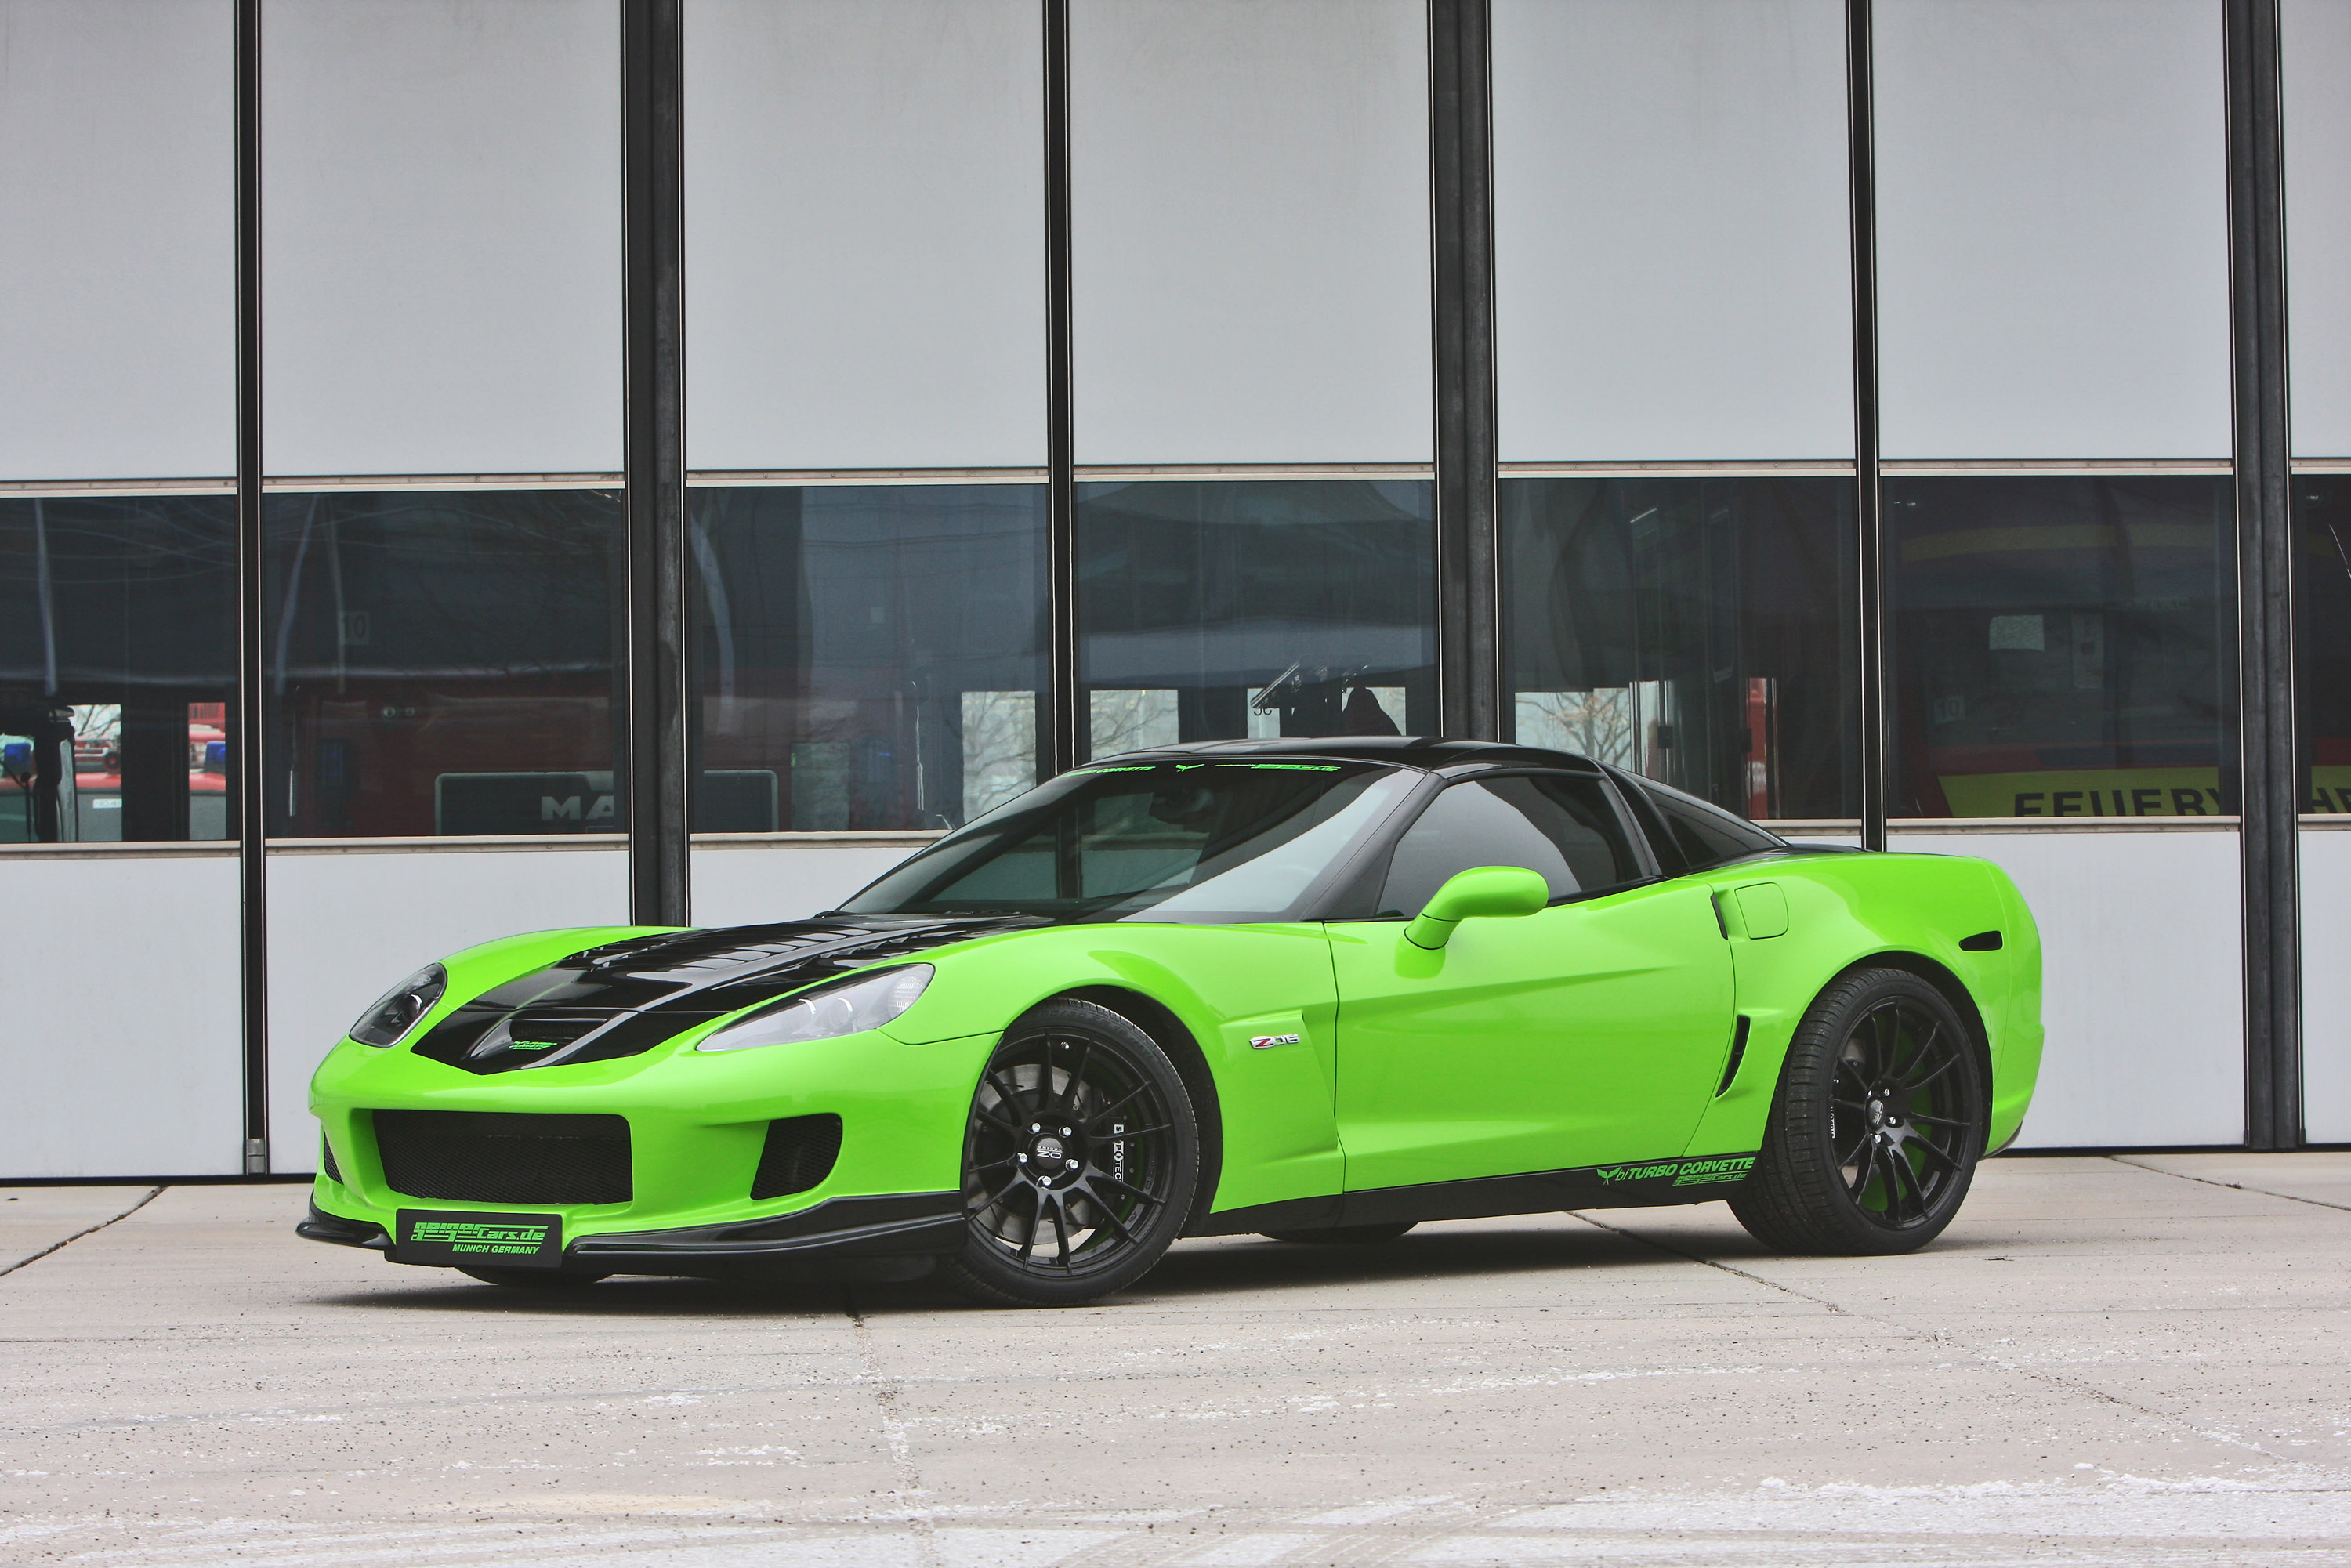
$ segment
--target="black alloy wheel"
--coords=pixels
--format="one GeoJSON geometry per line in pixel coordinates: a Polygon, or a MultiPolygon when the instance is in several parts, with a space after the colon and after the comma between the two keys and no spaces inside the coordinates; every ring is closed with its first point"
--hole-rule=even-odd
{"type": "Polygon", "coordinates": [[[1989,1119],[1988,1085],[1979,1043],[1946,997],[1931,984],[1908,971],[1874,968],[1851,973],[1828,988],[1809,1011],[1792,1044],[1754,1170],[1730,1199],[1734,1214],[1758,1239],[1782,1251],[1887,1255],[1914,1250],[1940,1233],[1959,1210],[1983,1150],[1989,1119]]]}
{"type": "Polygon", "coordinates": [[[1031,1306],[1071,1305],[1098,1299],[1131,1285],[1157,1262],[1186,1221],[1197,1178],[1198,1140],[1190,1100],[1177,1069],[1152,1037],[1121,1015],[1092,1003],[1064,1000],[1037,1008],[1005,1033],[977,1085],[965,1138],[963,1186],[968,1230],[966,1247],[946,1266],[947,1281],[983,1303],[1031,1306]]]}

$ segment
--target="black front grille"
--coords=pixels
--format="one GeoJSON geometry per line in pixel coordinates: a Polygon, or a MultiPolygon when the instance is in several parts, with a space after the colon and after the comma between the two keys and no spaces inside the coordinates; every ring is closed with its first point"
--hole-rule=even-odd
{"type": "Polygon", "coordinates": [[[343,1179],[336,1160],[331,1143],[321,1136],[321,1151],[324,1173],[329,1180],[341,1184],[343,1179]]]}
{"type": "Polygon", "coordinates": [[[842,1139],[842,1121],[837,1114],[823,1113],[771,1121],[749,1196],[756,1200],[785,1197],[813,1189],[829,1176],[838,1157],[842,1139]]]}
{"type": "Polygon", "coordinates": [[[632,1199],[631,1149],[626,1119],[611,1114],[485,1113],[381,1110],[372,1114],[385,1182],[396,1193],[416,1197],[485,1203],[556,1205],[622,1203],[632,1199]]]}

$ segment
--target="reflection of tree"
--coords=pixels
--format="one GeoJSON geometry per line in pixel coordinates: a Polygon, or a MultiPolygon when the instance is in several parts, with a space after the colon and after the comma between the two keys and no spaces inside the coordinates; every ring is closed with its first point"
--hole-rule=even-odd
{"type": "Polygon", "coordinates": [[[1097,758],[1131,751],[1176,744],[1180,737],[1177,694],[1174,689],[1094,690],[1090,693],[1091,755],[1097,758]]]}
{"type": "Polygon", "coordinates": [[[1631,689],[1615,687],[1580,692],[1521,692],[1515,696],[1517,739],[1521,744],[1568,751],[1630,769],[1637,766],[1638,721],[1631,689]]]}
{"type": "Polygon", "coordinates": [[[970,821],[1029,789],[1034,782],[1038,694],[1026,691],[967,691],[961,698],[962,737],[963,821],[970,821]]]}

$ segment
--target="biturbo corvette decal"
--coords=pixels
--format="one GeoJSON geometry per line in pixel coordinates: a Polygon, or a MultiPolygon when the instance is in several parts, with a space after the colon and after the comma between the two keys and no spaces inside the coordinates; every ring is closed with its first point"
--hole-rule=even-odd
{"type": "Polygon", "coordinates": [[[2009,879],[1985,862],[1789,842],[1680,793],[1572,755],[1486,743],[1374,737],[1202,743],[1120,757],[1061,777],[938,841],[831,913],[729,929],[586,928],[520,935],[448,956],[393,987],[326,1057],[311,1088],[325,1142],[304,1235],[510,1286],[576,1287],[616,1273],[748,1278],[940,1279],[980,1301],[1033,1306],[1089,1301],[1134,1283],[1183,1236],[1258,1233],[1281,1241],[1370,1245],[1437,1219],[1722,1200],[1769,1247],[1806,1252],[1895,1253],[1925,1245],[1952,1220],[1981,1156],[2012,1138],[2029,1103],[2041,1054],[2039,937],[2009,879]]]}

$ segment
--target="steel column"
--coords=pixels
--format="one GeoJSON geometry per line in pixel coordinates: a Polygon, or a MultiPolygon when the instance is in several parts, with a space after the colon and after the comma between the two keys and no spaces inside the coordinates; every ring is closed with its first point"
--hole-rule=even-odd
{"type": "Polygon", "coordinates": [[[1438,707],[1444,734],[1499,739],[1501,728],[1491,133],[1491,86],[1489,0],[1429,0],[1428,27],[1437,592],[1438,707]]]}
{"type": "Polygon", "coordinates": [[[686,655],[686,509],[682,229],[682,0],[622,0],[624,174],[625,368],[626,711],[622,747],[632,922],[681,926],[689,921],[690,697],[686,655]]]}
{"type": "Polygon", "coordinates": [[[1047,714],[1039,736],[1040,777],[1079,766],[1089,749],[1088,703],[1080,671],[1073,437],[1073,351],[1071,210],[1069,0],[1041,0],[1043,26],[1045,272],[1047,290],[1047,438],[1049,658],[1047,714]]]}
{"type": "Polygon", "coordinates": [[[2230,0],[2226,9],[2235,469],[2238,507],[2239,681],[2247,1145],[2259,1149],[2291,1149],[2303,1144],[2298,824],[2302,798],[2294,752],[2293,576],[2279,7],[2276,0],[2230,0]]]}
{"type": "Polygon", "coordinates": [[[262,216],[262,0],[237,0],[235,15],[235,359],[236,629],[236,687],[232,716],[232,830],[237,837],[239,866],[244,1136],[240,1167],[246,1176],[269,1174],[268,1017],[266,847],[268,821],[266,795],[265,634],[263,502],[262,216]]]}
{"type": "Polygon", "coordinates": [[[1873,0],[1846,0],[1850,252],[1855,464],[1860,704],[1859,767],[1861,835],[1865,849],[1886,848],[1893,737],[1889,717],[1888,569],[1883,539],[1878,368],[1875,183],[1873,0]]]}

